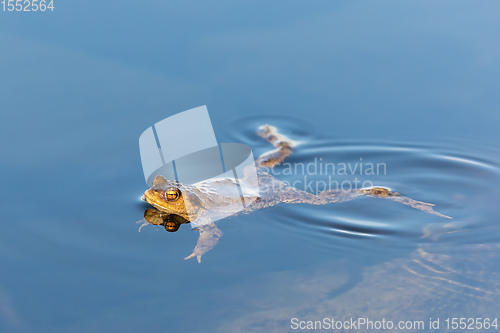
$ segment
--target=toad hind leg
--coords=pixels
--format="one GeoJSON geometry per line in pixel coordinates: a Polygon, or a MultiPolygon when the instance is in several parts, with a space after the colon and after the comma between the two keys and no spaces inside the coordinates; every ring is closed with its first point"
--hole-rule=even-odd
{"type": "Polygon", "coordinates": [[[279,133],[275,127],[268,125],[262,125],[257,132],[257,134],[265,139],[269,142],[272,143],[275,149],[264,154],[259,157],[256,161],[256,167],[264,167],[271,168],[283,162],[283,160],[291,154],[295,145],[295,142],[284,135],[279,133]]]}
{"type": "Polygon", "coordinates": [[[318,205],[322,205],[332,203],[337,203],[349,201],[355,198],[363,195],[378,198],[389,199],[428,213],[442,217],[452,219],[450,217],[435,211],[433,208],[433,204],[415,200],[383,187],[374,187],[349,190],[330,190],[324,191],[316,195],[291,187],[285,187],[280,193],[281,200],[285,203],[304,203],[318,205]]]}
{"type": "Polygon", "coordinates": [[[433,209],[434,204],[424,202],[415,200],[408,197],[403,196],[397,192],[393,192],[386,188],[380,187],[372,187],[359,190],[363,195],[374,197],[387,199],[402,203],[413,208],[435,215],[445,218],[452,219],[452,217],[442,214],[438,212],[433,209]]]}
{"type": "MultiPolygon", "coordinates": [[[[442,217],[452,219],[450,217],[435,211],[432,204],[412,199],[383,187],[376,187],[348,190],[334,190],[324,191],[316,195],[291,187],[280,188],[280,193],[281,201],[287,203],[306,203],[320,205],[337,202],[337,203],[351,200],[359,196],[364,195],[377,198],[382,198],[395,201],[425,212],[442,217]]],[[[256,166],[271,168],[283,162],[285,158],[291,155],[295,142],[284,135],[279,133],[275,127],[268,125],[262,125],[256,133],[274,145],[275,149],[260,156],[256,161],[256,166]]]]}

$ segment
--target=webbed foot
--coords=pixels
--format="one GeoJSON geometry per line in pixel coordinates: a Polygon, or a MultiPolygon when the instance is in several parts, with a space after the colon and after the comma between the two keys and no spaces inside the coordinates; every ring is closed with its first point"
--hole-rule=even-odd
{"type": "Polygon", "coordinates": [[[193,253],[183,259],[186,260],[196,257],[199,264],[201,262],[201,258],[204,254],[212,249],[218,242],[223,233],[212,223],[198,227],[199,232],[199,236],[196,247],[193,251],[193,253]]]}
{"type": "Polygon", "coordinates": [[[360,192],[365,195],[373,197],[376,197],[393,200],[409,206],[416,209],[435,215],[445,218],[452,219],[452,217],[442,214],[438,212],[433,209],[434,204],[424,202],[415,200],[404,196],[396,192],[392,192],[390,189],[382,187],[373,187],[369,188],[361,189],[360,192]]]}

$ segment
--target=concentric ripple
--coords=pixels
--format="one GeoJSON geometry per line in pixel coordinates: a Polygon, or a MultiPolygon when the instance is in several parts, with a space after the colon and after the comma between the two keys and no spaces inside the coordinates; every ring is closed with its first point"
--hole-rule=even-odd
{"type": "Polygon", "coordinates": [[[500,183],[500,168],[495,150],[486,148],[481,150],[458,143],[448,143],[442,146],[395,142],[367,142],[312,138],[314,132],[306,133],[299,128],[307,128],[311,132],[311,126],[303,126],[295,119],[266,119],[255,117],[247,120],[243,133],[230,139],[246,143],[253,147],[255,157],[269,149],[269,145],[255,135],[255,128],[264,123],[277,123],[280,130],[300,142],[292,155],[281,165],[271,171],[275,177],[307,192],[318,193],[326,189],[345,188],[360,188],[366,186],[383,186],[413,199],[434,204],[435,211],[453,217],[451,220],[420,211],[393,201],[368,197],[360,197],[348,202],[320,206],[304,205],[280,205],[277,211],[269,211],[276,227],[293,232],[303,233],[303,237],[312,238],[316,246],[320,242],[338,248],[353,248],[352,239],[365,239],[370,241],[356,243],[356,248],[371,248],[374,243],[391,248],[412,248],[419,243],[442,242],[480,244],[499,241],[500,229],[496,219],[500,212],[498,203],[500,183]]]}
{"type": "Polygon", "coordinates": [[[383,186],[413,199],[435,204],[434,210],[452,217],[452,221],[416,210],[393,201],[373,198],[357,198],[349,202],[324,206],[294,205],[287,206],[289,221],[283,221],[292,225],[308,224],[311,233],[326,233],[339,238],[382,238],[395,241],[403,240],[409,243],[421,242],[430,239],[445,241],[472,243],[482,243],[498,240],[498,233],[492,233],[490,229],[498,229],[498,224],[495,219],[499,211],[497,203],[500,180],[500,169],[497,162],[462,152],[455,153],[442,149],[411,145],[404,145],[392,143],[372,144],[359,142],[343,143],[323,141],[319,143],[305,143],[297,148],[295,154],[288,162],[292,164],[305,165],[305,173],[301,168],[292,170],[299,171],[290,175],[285,171],[292,166],[285,164],[278,167],[275,173],[278,178],[299,184],[308,184],[303,189],[313,192],[319,192],[324,189],[325,182],[345,188],[370,186],[383,186]],[[333,166],[325,172],[325,165],[333,166]]]}

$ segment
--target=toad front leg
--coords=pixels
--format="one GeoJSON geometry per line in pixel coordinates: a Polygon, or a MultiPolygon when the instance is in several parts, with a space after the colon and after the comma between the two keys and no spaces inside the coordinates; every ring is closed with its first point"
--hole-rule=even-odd
{"type": "Polygon", "coordinates": [[[199,237],[195,248],[192,254],[184,258],[185,260],[190,259],[196,256],[199,263],[201,263],[201,258],[204,254],[212,249],[218,242],[223,233],[212,223],[208,223],[197,228],[199,231],[199,237]]]}

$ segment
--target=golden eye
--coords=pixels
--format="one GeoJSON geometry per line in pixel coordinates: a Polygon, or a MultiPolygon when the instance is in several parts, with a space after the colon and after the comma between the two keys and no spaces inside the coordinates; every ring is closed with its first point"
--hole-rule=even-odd
{"type": "Polygon", "coordinates": [[[179,196],[179,192],[178,189],[173,188],[169,188],[171,189],[166,190],[164,194],[166,199],[170,201],[176,200],[179,196]]]}

